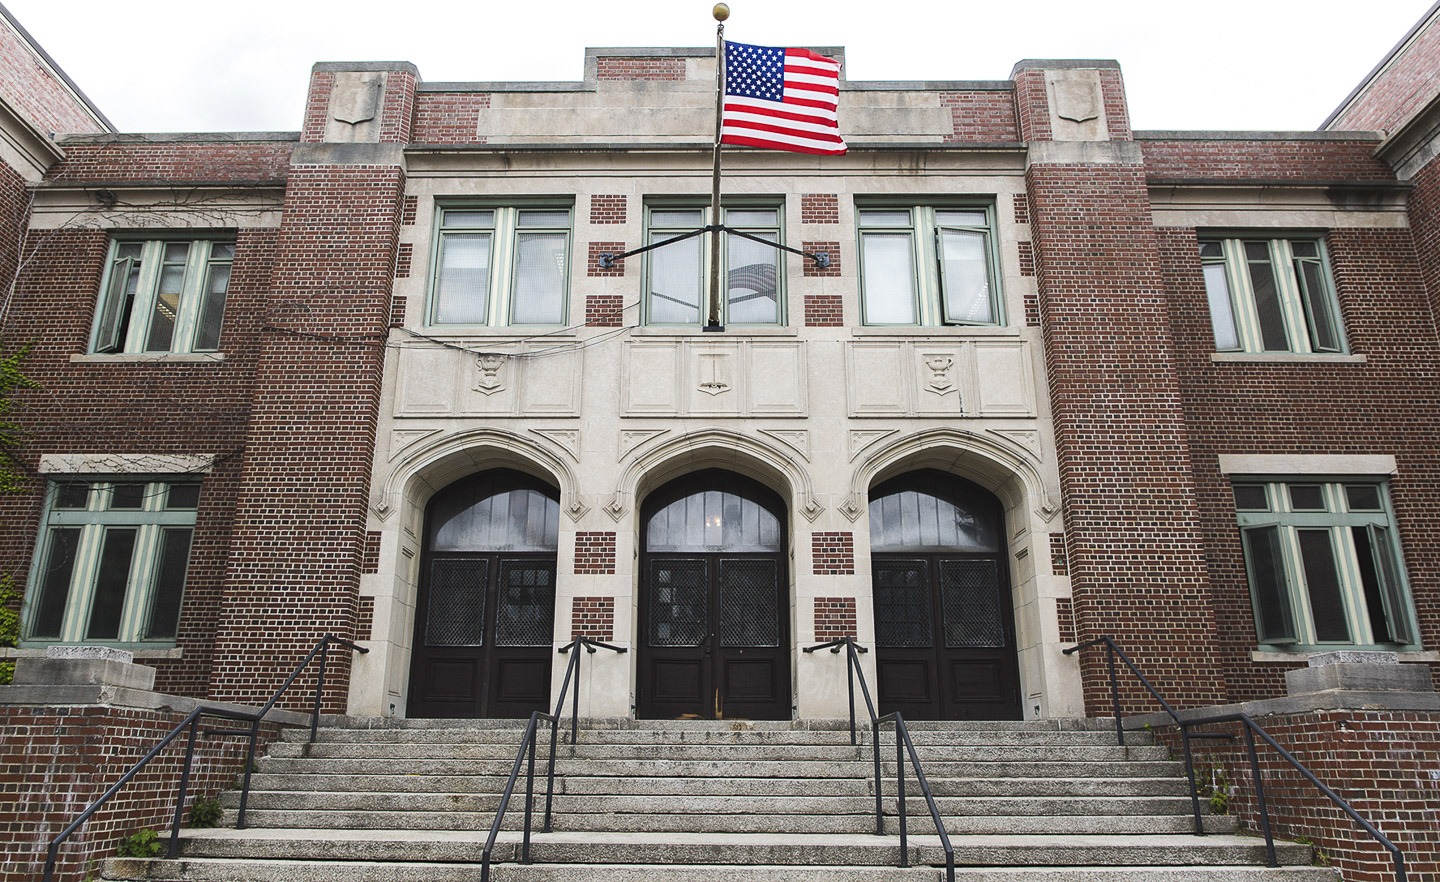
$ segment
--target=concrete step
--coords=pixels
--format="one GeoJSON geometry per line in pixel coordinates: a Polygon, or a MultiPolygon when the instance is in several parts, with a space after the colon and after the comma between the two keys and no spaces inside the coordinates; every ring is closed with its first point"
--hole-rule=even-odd
{"type": "MultiPolygon", "coordinates": [[[[850,745],[849,730],[769,729],[582,729],[579,734],[579,744],[707,744],[716,743],[850,745]]],[[[1083,745],[1116,746],[1114,731],[1047,729],[1008,730],[938,729],[911,731],[916,744],[981,745],[1003,744],[1030,745],[1083,745]]],[[[316,743],[467,744],[492,743],[518,745],[522,733],[516,728],[455,728],[451,729],[321,729],[316,743]]],[[[285,732],[281,743],[304,743],[309,741],[308,729],[296,729],[285,732]]],[[[1136,733],[1126,739],[1136,747],[1154,743],[1148,733],[1136,733]]],[[[858,744],[870,744],[871,736],[867,726],[857,731],[858,744]]],[[[557,741],[571,744],[569,726],[561,725],[557,741]]],[[[881,738],[882,745],[894,743],[892,730],[883,730],[881,738]]],[[[548,741],[548,728],[541,735],[548,741]]]]}
{"type": "MultiPolygon", "coordinates": [[[[735,815],[806,816],[874,814],[874,799],[867,795],[841,796],[755,796],[561,794],[554,796],[554,813],[561,817],[602,814],[691,816],[696,818],[735,815]]],[[[399,827],[406,827],[403,814],[481,813],[488,819],[498,809],[500,798],[497,794],[432,793],[360,794],[349,792],[258,792],[250,794],[249,811],[337,813],[373,812],[392,818],[399,827]]],[[[1188,798],[1157,796],[1102,797],[1088,794],[1080,796],[1007,796],[936,797],[935,802],[942,816],[968,817],[1003,815],[1073,816],[1182,814],[1191,808],[1188,798]]],[[[925,803],[915,789],[906,789],[911,816],[928,813],[925,803]]],[[[895,790],[887,789],[882,800],[886,813],[895,813],[895,790]]],[[[226,807],[238,804],[238,798],[226,797],[226,807]]],[[[511,805],[518,808],[522,803],[513,797],[511,805]]],[[[537,797],[543,797],[543,789],[537,787],[537,797]]]]}
{"type": "MultiPolygon", "coordinates": [[[[103,879],[116,881],[147,880],[154,882],[396,882],[475,882],[479,867],[469,863],[409,863],[278,860],[270,861],[184,858],[173,861],[110,858],[102,866],[103,879]]],[[[492,865],[492,882],[694,882],[699,878],[716,882],[816,882],[817,877],[838,882],[941,882],[945,871],[935,866],[852,866],[697,864],[502,864],[492,865]]],[[[1057,866],[956,867],[956,882],[1193,882],[1339,882],[1339,872],[1330,868],[1303,866],[1271,868],[1229,865],[1188,867],[1161,865],[1108,867],[1057,866]]]]}
{"type": "MultiPolygon", "coordinates": [[[[898,836],[837,836],[786,834],[579,834],[561,832],[532,835],[531,860],[543,864],[718,864],[890,866],[898,862],[898,836]]],[[[957,866],[1012,866],[1235,865],[1264,862],[1263,842],[1257,838],[1223,834],[1203,837],[1180,835],[1123,836],[1111,835],[958,835],[951,838],[957,866]]],[[[181,836],[183,857],[266,859],[409,862],[479,862],[485,836],[454,833],[330,837],[323,831],[294,830],[279,836],[258,831],[194,831],[181,836]]],[[[942,864],[945,857],[937,837],[916,834],[908,848],[910,864],[942,864]]],[[[1277,842],[1277,858],[1284,865],[1309,864],[1312,852],[1308,846],[1277,842]]],[[[517,854],[514,834],[504,834],[492,858],[497,862],[514,862],[517,854]]]]}
{"type": "MultiPolygon", "coordinates": [[[[673,744],[589,743],[557,746],[557,757],[586,760],[637,759],[783,761],[799,760],[837,762],[873,760],[872,748],[840,744],[753,744],[724,741],[718,742],[673,744]]],[[[405,743],[373,742],[308,744],[288,742],[273,743],[268,754],[274,758],[347,759],[385,759],[394,761],[418,759],[515,759],[519,745],[515,744],[483,743],[405,743]]],[[[1073,761],[1168,760],[1168,749],[1158,746],[1138,746],[1122,748],[1104,744],[1063,745],[1003,744],[956,746],[929,744],[916,746],[922,763],[974,761],[1053,761],[1059,759],[1073,761]]],[[[548,742],[542,741],[536,756],[548,756],[548,742]]],[[[893,748],[888,752],[893,763],[893,748]]],[[[882,763],[887,752],[882,749],[882,763]]]]}

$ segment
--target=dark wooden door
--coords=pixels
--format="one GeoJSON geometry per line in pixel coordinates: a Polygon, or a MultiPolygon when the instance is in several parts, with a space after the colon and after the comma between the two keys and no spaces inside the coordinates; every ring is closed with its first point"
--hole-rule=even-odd
{"type": "Polygon", "coordinates": [[[411,691],[406,713],[413,718],[518,718],[545,707],[550,694],[555,568],[554,555],[436,554],[430,557],[420,592],[415,645],[412,654],[411,691]]]}
{"type": "Polygon", "coordinates": [[[705,555],[649,555],[640,616],[646,630],[640,655],[639,715],[643,718],[790,719],[787,591],[781,578],[782,560],[776,555],[705,555]]]}
{"type": "Polygon", "coordinates": [[[876,555],[872,561],[876,626],[876,660],[880,713],[901,712],[910,720],[1004,720],[1021,718],[1018,672],[1009,590],[1002,561],[994,557],[933,554],[927,555],[876,555]]]}
{"type": "Polygon", "coordinates": [[[748,479],[722,470],[705,470],[675,482],[652,495],[644,507],[645,532],[641,565],[639,644],[637,654],[637,712],[643,719],[696,718],[790,719],[791,713],[788,586],[783,525],[783,504],[771,491],[748,479]]]}

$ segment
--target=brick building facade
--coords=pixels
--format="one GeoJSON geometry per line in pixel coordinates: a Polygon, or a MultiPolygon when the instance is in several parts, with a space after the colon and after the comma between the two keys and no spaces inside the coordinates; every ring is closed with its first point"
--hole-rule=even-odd
{"type": "MultiPolygon", "coordinates": [[[[157,693],[258,706],[323,634],[359,641],[370,654],[334,656],[324,710],[366,717],[519,715],[546,701],[559,675],[554,649],[583,633],[636,651],[597,657],[580,701],[587,716],[838,717],[845,689],[830,660],[800,649],[846,635],[876,649],[865,660],[883,704],[915,717],[1034,719],[1108,715],[1111,697],[1102,655],[1061,653],[1077,639],[1113,636],[1177,708],[1273,700],[1311,656],[1337,647],[1395,651],[1405,663],[1440,664],[1436,362],[1440,357],[1440,85],[1433,74],[1440,29],[1434,9],[1316,133],[1134,132],[1117,63],[1024,60],[1004,82],[841,84],[847,157],[729,151],[723,201],[727,227],[828,258],[781,253],[727,232],[724,333],[702,331],[704,237],[612,261],[607,259],[707,222],[714,53],[706,50],[590,50],[581,84],[425,83],[411,64],[316,64],[298,133],[118,134],[11,20],[0,28],[0,272],[16,283],[0,309],[0,342],[40,385],[19,394],[27,490],[0,498],[0,568],[24,588],[19,659],[62,643],[118,646],[157,671],[157,693]]],[[[1434,761],[1437,713],[1412,712],[1402,727],[1368,715],[1363,728],[1434,761]]],[[[128,712],[84,726],[149,733],[161,718],[128,712]]],[[[22,786],[24,758],[6,755],[0,799],[22,786]]],[[[34,733],[36,708],[5,705],[6,724],[34,733]]],[[[1286,720],[1285,731],[1333,730],[1334,716],[1286,720]]],[[[1122,689],[1127,714],[1153,709],[1133,683],[1122,689]]],[[[0,881],[29,872],[0,862],[0,881]]]]}

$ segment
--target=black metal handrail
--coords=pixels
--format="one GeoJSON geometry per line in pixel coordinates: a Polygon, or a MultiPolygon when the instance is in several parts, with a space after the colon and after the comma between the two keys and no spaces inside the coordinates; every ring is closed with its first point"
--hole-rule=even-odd
{"type": "Polygon", "coordinates": [[[858,655],[869,651],[848,636],[836,640],[804,648],[802,652],[809,653],[828,648],[832,654],[838,654],[843,647],[846,651],[851,744],[857,744],[855,692],[854,687],[857,678],[871,723],[876,815],[876,835],[883,835],[882,779],[880,753],[880,727],[894,722],[896,729],[897,799],[900,845],[899,867],[909,867],[907,821],[908,811],[905,792],[905,761],[907,754],[941,842],[946,859],[946,882],[955,882],[954,851],[902,713],[898,711],[878,717],[858,655]]]}
{"type": "Polygon", "coordinates": [[[1180,731],[1186,754],[1187,771],[1193,800],[1196,806],[1197,833],[1203,832],[1199,827],[1198,802],[1189,750],[1190,738],[1218,736],[1210,733],[1189,733],[1190,728],[1207,725],[1240,723],[1244,730],[1249,764],[1255,788],[1257,808],[1266,845],[1267,866],[1278,867],[1263,778],[1254,741],[1257,736],[1375,840],[1391,855],[1395,870],[1395,882],[1407,882],[1404,857],[1399,847],[1356,811],[1351,804],[1325,784],[1296,757],[1247,714],[1242,712],[1204,716],[1180,716],[1159,694],[1111,637],[1103,636],[1062,651],[1068,655],[1085,648],[1104,644],[1109,661],[1112,697],[1119,743],[1124,746],[1124,734],[1114,660],[1117,655],[1158,702],[1180,731]]]}
{"type": "Polygon", "coordinates": [[[489,882],[492,853],[522,767],[528,761],[521,857],[520,863],[529,865],[534,792],[537,733],[539,722],[549,722],[551,726],[543,832],[551,832],[556,754],[559,722],[573,678],[576,684],[572,697],[571,722],[571,745],[578,740],[579,670],[581,653],[572,649],[584,648],[588,654],[594,654],[600,647],[623,655],[627,649],[581,636],[556,651],[561,654],[571,653],[553,715],[538,709],[530,715],[511,773],[502,794],[481,858],[481,882],[489,882]]]}
{"type": "Polygon", "coordinates": [[[320,657],[313,702],[310,741],[315,739],[318,728],[329,644],[337,644],[365,655],[369,650],[344,639],[327,634],[313,648],[260,710],[253,712],[202,705],[193,710],[111,786],[50,842],[42,878],[44,882],[51,882],[60,846],[184,732],[189,729],[166,857],[174,859],[178,846],[179,832],[189,786],[199,719],[207,716],[252,723],[249,729],[231,730],[211,730],[210,736],[246,736],[249,740],[239,809],[237,813],[237,829],[243,828],[252,765],[261,724],[266,716],[316,657],[320,657]]]}

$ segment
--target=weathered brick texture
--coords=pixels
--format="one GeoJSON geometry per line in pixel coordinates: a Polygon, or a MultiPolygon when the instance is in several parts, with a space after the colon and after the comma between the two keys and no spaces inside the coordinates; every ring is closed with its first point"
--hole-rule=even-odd
{"type": "Polygon", "coordinates": [[[816,575],[849,575],[854,573],[854,541],[852,532],[823,532],[812,533],[812,572],[816,575]]]}
{"type": "Polygon", "coordinates": [[[572,602],[571,638],[585,636],[602,641],[614,640],[615,599],[612,597],[576,596],[572,602]]]}
{"type": "Polygon", "coordinates": [[[852,597],[815,597],[814,604],[815,639],[818,642],[826,642],[844,637],[857,637],[856,610],[856,599],[852,597]]]}
{"type": "Polygon", "coordinates": [[[0,90],[15,109],[43,134],[96,132],[104,131],[85,106],[51,70],[8,25],[0,26],[0,90]]]}
{"type": "Polygon", "coordinates": [[[844,305],[843,298],[839,295],[812,295],[804,296],[804,321],[806,326],[815,327],[844,327],[844,305]]]}
{"type": "Polygon", "coordinates": [[[623,224],[627,222],[627,197],[623,195],[615,195],[595,194],[590,197],[590,223],[598,225],[623,224]]]}
{"type": "MultiPolygon", "coordinates": [[[[1034,240],[1039,257],[1039,303],[1047,357],[1048,386],[1053,406],[1076,626],[1081,639],[1107,634],[1118,639],[1152,677],[1168,684],[1174,703],[1190,706],[1218,703],[1226,697],[1223,678],[1217,676],[1216,637],[1182,397],[1143,168],[1137,166],[1032,164],[1027,172],[1034,240]]],[[[1088,652],[1082,659],[1089,713],[1103,714],[1108,703],[1100,653],[1088,652]]],[[[1130,690],[1125,699],[1137,706],[1148,706],[1139,690],[1130,690]]]]}
{"type": "Polygon", "coordinates": [[[1011,91],[939,92],[940,105],[950,111],[952,119],[952,131],[942,139],[947,142],[1001,142],[1012,143],[1020,140],[1017,122],[1014,95],[1011,91]]]}
{"type": "Polygon", "coordinates": [[[1372,138],[1352,141],[1305,140],[1286,141],[1282,140],[1245,141],[1228,140],[1141,140],[1147,176],[1153,181],[1197,179],[1224,180],[1391,180],[1395,176],[1388,166],[1373,155],[1377,144],[1372,138]]]}
{"type": "MultiPolygon", "coordinates": [[[[403,173],[396,167],[304,165],[291,170],[270,289],[268,322],[260,338],[255,397],[248,429],[242,491],[235,504],[235,522],[210,697],[243,702],[262,702],[320,637],[329,632],[349,639],[355,632],[358,582],[363,561],[370,469],[380,392],[384,341],[391,316],[392,264],[402,205],[403,173]]],[[[349,652],[332,654],[333,679],[325,697],[327,711],[342,712],[348,687],[349,652]]]]}
{"type": "MultiPolygon", "coordinates": [[[[97,706],[0,706],[0,882],[33,882],[41,877],[49,841],[71,822],[186,716],[167,710],[142,710],[97,706]]],[[[113,855],[120,839],[141,829],[167,827],[171,821],[186,743],[182,735],[62,846],[57,863],[56,882],[75,882],[92,877],[96,861],[113,855]]],[[[191,798],[210,797],[231,786],[244,765],[245,739],[198,737],[190,787],[191,798]]],[[[278,734],[275,726],[263,725],[259,752],[278,734]]]]}
{"type": "Polygon", "coordinates": [[[592,327],[621,327],[624,323],[624,312],[623,297],[619,295],[588,295],[586,301],[585,325],[592,327]]]}
{"type": "Polygon", "coordinates": [[[581,531],[576,534],[575,545],[575,574],[611,574],[615,573],[616,551],[616,533],[612,531],[581,531]]]}
{"type": "MultiPolygon", "coordinates": [[[[62,143],[67,157],[47,172],[47,181],[111,183],[124,182],[181,185],[189,183],[264,183],[278,185],[284,182],[295,141],[244,141],[214,140],[152,141],[121,136],[66,138],[62,143]]],[[[203,210],[207,193],[175,192],[176,206],[203,210]]]]}
{"type": "Polygon", "coordinates": [[[416,96],[415,142],[419,143],[444,144],[482,143],[486,140],[479,130],[481,112],[491,106],[491,96],[487,93],[449,93],[419,92],[416,96]]]}
{"type": "Polygon", "coordinates": [[[1333,130],[1394,132],[1438,94],[1435,71],[1440,70],[1440,26],[1433,22],[1417,33],[1403,53],[1393,60],[1327,127],[1333,130]]]}
{"type": "Polygon", "coordinates": [[[600,256],[606,253],[613,254],[620,254],[627,250],[625,243],[618,241],[597,241],[589,243],[587,251],[587,265],[586,274],[590,277],[619,277],[624,275],[624,259],[615,260],[610,267],[605,268],[600,265],[600,256]]]}
{"type": "Polygon", "coordinates": [[[801,194],[801,223],[806,224],[832,224],[839,223],[839,197],[835,194],[801,194]]]}
{"type": "Polygon", "coordinates": [[[602,56],[597,59],[597,78],[602,81],[607,80],[647,80],[680,81],[685,79],[686,61],[682,58],[660,57],[608,57],[602,56]]]}
{"type": "Polygon", "coordinates": [[[823,253],[829,257],[829,266],[821,267],[812,259],[807,257],[803,259],[803,276],[808,277],[839,277],[843,275],[840,247],[839,243],[835,241],[804,241],[800,248],[808,254],[823,253]]]}

